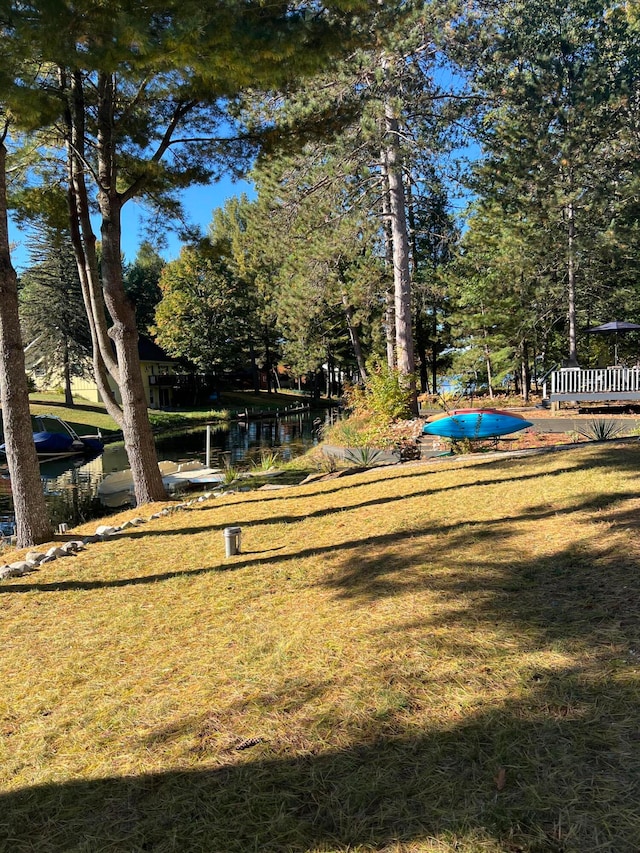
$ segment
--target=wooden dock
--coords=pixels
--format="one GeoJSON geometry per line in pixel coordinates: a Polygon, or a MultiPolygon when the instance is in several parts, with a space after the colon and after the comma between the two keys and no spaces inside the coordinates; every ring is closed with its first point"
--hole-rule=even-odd
{"type": "Polygon", "coordinates": [[[305,404],[303,405],[294,405],[287,407],[275,409],[257,410],[249,410],[247,409],[243,412],[238,412],[235,417],[240,420],[261,420],[276,419],[311,412],[311,405],[305,404]]]}

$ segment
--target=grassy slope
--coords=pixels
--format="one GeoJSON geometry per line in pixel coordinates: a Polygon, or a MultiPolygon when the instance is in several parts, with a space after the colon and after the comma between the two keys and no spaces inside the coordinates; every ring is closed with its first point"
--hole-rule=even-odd
{"type": "Polygon", "coordinates": [[[640,833],[640,753],[638,749],[640,556],[638,542],[640,446],[604,444],[527,459],[412,465],[279,491],[240,495],[159,519],[77,556],[43,566],[39,573],[0,584],[0,773],[0,851],[239,851],[402,851],[626,853],[637,850],[640,833]],[[243,554],[225,560],[222,531],[229,523],[243,526],[243,554]]]}

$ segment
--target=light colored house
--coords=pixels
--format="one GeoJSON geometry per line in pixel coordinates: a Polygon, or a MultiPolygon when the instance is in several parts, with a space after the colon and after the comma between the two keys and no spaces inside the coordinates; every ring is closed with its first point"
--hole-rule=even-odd
{"type": "MultiPolygon", "coordinates": [[[[176,385],[179,363],[168,355],[164,350],[144,335],[140,335],[138,346],[144,389],[148,407],[156,409],[170,407],[174,404],[173,392],[176,385]]],[[[71,387],[73,395],[80,396],[92,402],[100,402],[101,398],[95,381],[91,375],[83,377],[76,377],[71,380],[71,387]]],[[[109,376],[109,382],[117,401],[121,403],[121,398],[114,381],[109,376]]]]}

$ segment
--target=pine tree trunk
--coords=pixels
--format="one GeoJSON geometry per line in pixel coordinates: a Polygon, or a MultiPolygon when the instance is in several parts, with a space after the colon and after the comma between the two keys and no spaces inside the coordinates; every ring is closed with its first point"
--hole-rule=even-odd
{"type": "Polygon", "coordinates": [[[418,367],[420,382],[420,391],[423,393],[429,393],[429,367],[427,353],[428,336],[423,321],[421,313],[419,311],[416,317],[416,331],[415,340],[418,358],[418,367]]]}
{"type": "Polygon", "coordinates": [[[343,292],[342,298],[348,330],[360,376],[362,382],[366,382],[367,378],[367,374],[364,356],[361,343],[360,338],[353,322],[353,310],[348,300],[347,294],[343,292]]]}
{"type": "Polygon", "coordinates": [[[523,339],[521,343],[521,374],[522,396],[525,404],[529,403],[530,394],[531,376],[529,362],[529,349],[527,340],[523,339]]]}
{"type": "Polygon", "coordinates": [[[65,401],[65,405],[72,407],[74,404],[71,385],[71,369],[69,357],[69,351],[68,340],[65,336],[64,341],[64,363],[63,368],[65,401]]]}
{"type": "Polygon", "coordinates": [[[260,387],[259,372],[256,357],[255,349],[252,336],[250,333],[248,342],[249,350],[249,356],[251,368],[251,373],[254,393],[259,395],[260,387]]]}
{"type": "Polygon", "coordinates": [[[102,256],[100,280],[95,252],[95,241],[90,220],[88,195],[79,155],[84,145],[84,108],[82,82],[78,74],[72,77],[70,109],[68,116],[70,189],[70,211],[71,227],[94,345],[94,363],[98,383],[109,412],[115,414],[122,429],[133,481],[137,504],[166,499],[166,493],[158,467],[156,451],[148,415],[138,351],[138,335],[133,307],[125,294],[122,277],[121,244],[121,198],[118,192],[115,143],[112,137],[114,106],[113,80],[108,74],[101,74],[98,81],[98,201],[101,217],[102,256]],[[121,411],[115,407],[106,378],[107,369],[116,382],[122,401],[121,411]],[[106,331],[105,304],[112,321],[112,327],[106,331]],[[111,346],[111,340],[115,346],[115,358],[111,346]]]}
{"type": "Polygon", "coordinates": [[[485,309],[482,303],[480,307],[483,320],[483,326],[482,330],[483,338],[483,348],[489,395],[490,399],[494,398],[493,376],[492,371],[491,352],[488,341],[488,331],[484,323],[485,309]]]}
{"type": "MultiPolygon", "coordinates": [[[[393,243],[391,229],[391,215],[386,157],[386,153],[381,151],[381,160],[382,190],[381,194],[382,202],[383,226],[385,249],[385,265],[389,275],[393,279],[393,243]]],[[[395,305],[393,287],[388,287],[385,292],[384,328],[386,345],[387,365],[392,371],[397,365],[395,343],[395,305]]]]}
{"type": "MultiPolygon", "coordinates": [[[[415,324],[415,338],[414,345],[417,355],[419,378],[419,391],[426,394],[429,389],[429,382],[427,356],[428,337],[423,320],[423,312],[419,306],[416,311],[415,324]]],[[[416,233],[415,208],[410,180],[405,182],[407,214],[408,218],[412,269],[417,270],[419,256],[416,233]]],[[[435,348],[435,338],[432,346],[435,348]]]]}
{"type": "Polygon", "coordinates": [[[120,226],[120,205],[115,193],[99,192],[99,201],[102,217],[102,276],[105,302],[113,323],[109,333],[115,344],[119,375],[119,388],[122,401],[123,422],[122,427],[126,450],[132,474],[137,505],[166,499],[166,492],[159,469],[153,434],[149,420],[138,351],[138,335],[133,307],[125,294],[122,278],[120,226]]]}
{"type": "Polygon", "coordinates": [[[18,548],[33,546],[51,539],[52,531],[44,498],[37,456],[33,440],[24,355],[19,323],[17,277],[11,262],[8,229],[6,189],[6,149],[3,138],[0,142],[0,391],[7,458],[11,481],[16,522],[16,543],[18,548]]]}
{"type": "Polygon", "coordinates": [[[84,170],[85,142],[84,94],[80,72],[75,72],[69,76],[63,69],[59,69],[59,80],[61,91],[67,95],[68,101],[64,116],[68,187],[67,192],[70,231],[92,342],[94,375],[99,392],[109,414],[122,429],[123,425],[122,409],[116,401],[108,380],[108,374],[112,376],[117,384],[119,380],[117,365],[107,331],[107,325],[101,288],[95,236],[91,220],[89,199],[84,170]]]}
{"type": "Polygon", "coordinates": [[[572,203],[569,203],[566,210],[568,224],[567,247],[567,271],[568,293],[568,316],[569,338],[569,366],[578,366],[577,348],[576,317],[575,265],[575,249],[574,245],[575,237],[575,228],[574,207],[572,203]]]}
{"type": "Polygon", "coordinates": [[[432,374],[432,394],[438,394],[438,374],[437,370],[438,366],[438,355],[439,351],[438,346],[437,309],[434,299],[432,310],[432,326],[431,330],[432,346],[431,368],[432,374]]]}
{"type": "Polygon", "coordinates": [[[418,410],[415,382],[415,366],[412,327],[411,294],[411,283],[409,259],[409,245],[406,212],[406,202],[401,167],[398,156],[399,125],[391,106],[388,102],[385,108],[385,120],[387,135],[387,145],[385,151],[385,158],[389,196],[391,234],[392,238],[395,308],[395,319],[397,366],[400,374],[409,377],[411,392],[411,411],[417,416],[418,410]]]}
{"type": "MultiPolygon", "coordinates": [[[[265,325],[263,329],[265,352],[264,366],[267,376],[267,393],[271,394],[273,390],[273,384],[272,373],[275,367],[272,363],[272,359],[269,341],[269,328],[265,325]]],[[[277,377],[277,370],[274,371],[277,377]]]]}
{"type": "Polygon", "coordinates": [[[332,397],[333,379],[333,360],[330,351],[327,351],[327,367],[325,381],[325,395],[330,401],[332,397]]]}

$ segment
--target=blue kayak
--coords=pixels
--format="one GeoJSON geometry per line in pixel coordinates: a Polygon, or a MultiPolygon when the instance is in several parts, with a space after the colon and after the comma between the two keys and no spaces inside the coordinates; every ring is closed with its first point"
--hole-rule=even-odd
{"type": "Polygon", "coordinates": [[[444,416],[438,416],[423,427],[423,434],[458,439],[479,439],[492,438],[513,433],[531,426],[533,424],[518,415],[493,409],[476,409],[474,410],[460,410],[452,412],[444,416]]]}

